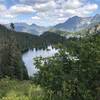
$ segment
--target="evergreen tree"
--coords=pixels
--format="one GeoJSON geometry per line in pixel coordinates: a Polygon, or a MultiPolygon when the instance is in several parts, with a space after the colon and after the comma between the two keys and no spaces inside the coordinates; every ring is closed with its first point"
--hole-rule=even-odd
{"type": "Polygon", "coordinates": [[[77,45],[73,45],[73,44],[68,48],[63,47],[59,52],[59,53],[52,57],[44,58],[37,58],[36,61],[36,66],[39,70],[35,77],[34,81],[38,84],[45,88],[46,91],[52,99],[53,100],[59,99],[60,100],[98,100],[100,92],[98,88],[100,87],[100,47],[100,35],[95,35],[97,36],[91,36],[86,38],[80,39],[78,44],[75,43],[73,43],[77,45]]]}
{"type": "Polygon", "coordinates": [[[1,67],[0,65],[1,72],[0,70],[1,77],[6,76],[8,76],[12,78],[23,79],[27,79],[28,77],[26,69],[22,61],[21,56],[21,52],[19,48],[16,40],[15,37],[11,36],[13,37],[8,38],[10,39],[3,40],[2,45],[1,43],[2,47],[1,49],[0,47],[0,52],[1,56],[0,57],[1,57],[0,62],[1,67]]]}
{"type": "Polygon", "coordinates": [[[10,26],[12,31],[14,31],[15,28],[14,23],[11,23],[10,26]]]}

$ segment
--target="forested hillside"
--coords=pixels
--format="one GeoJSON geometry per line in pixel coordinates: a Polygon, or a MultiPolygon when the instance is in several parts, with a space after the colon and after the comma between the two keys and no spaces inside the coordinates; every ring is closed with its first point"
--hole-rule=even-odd
{"type": "Polygon", "coordinates": [[[78,39],[72,38],[74,39],[69,39],[69,41],[65,42],[68,44],[60,45],[59,46],[60,48],[59,52],[52,57],[42,58],[37,58],[36,61],[36,66],[39,70],[39,72],[35,75],[34,82],[44,88],[45,88],[47,94],[49,99],[47,100],[99,100],[100,96],[100,55],[100,34],[99,32],[96,34],[87,36],[83,38],[78,39]]]}
{"type": "Polygon", "coordinates": [[[5,27],[1,25],[0,26],[0,77],[10,76],[11,78],[24,79],[28,79],[27,71],[22,61],[22,58],[21,57],[23,52],[30,50],[28,49],[38,48],[36,49],[46,48],[48,45],[60,43],[64,37],[60,37],[62,36],[55,34],[57,33],[50,33],[46,32],[49,34],[44,33],[43,35],[39,36],[32,35],[25,33],[20,32],[16,32],[13,30],[9,30],[5,27]]]}
{"type": "MultiPolygon", "coordinates": [[[[1,24],[0,26],[0,68],[1,86],[4,81],[4,86],[1,88],[5,91],[0,90],[1,92],[0,98],[4,99],[2,100],[7,100],[4,98],[11,98],[11,100],[13,100],[13,98],[20,100],[20,98],[24,98],[26,100],[34,100],[32,99],[41,100],[93,100],[99,100],[100,96],[100,80],[99,82],[100,76],[100,32],[95,29],[96,30],[89,29],[84,37],[71,37],[66,39],[65,37],[59,35],[59,32],[51,32],[49,31],[39,36],[32,35],[25,33],[20,32],[16,32],[13,30],[9,30],[3,26],[1,24]],[[55,47],[59,48],[59,52],[52,57],[42,58],[43,57],[37,58],[35,60],[35,64],[38,69],[39,69],[38,73],[35,74],[35,76],[30,78],[31,81],[19,81],[15,79],[23,80],[28,79],[29,79],[26,68],[23,63],[21,57],[23,52],[28,51],[26,50],[35,48],[40,49],[44,49],[49,45],[55,45],[55,47]],[[8,87],[9,85],[10,84],[15,84],[16,88],[16,89],[12,86],[8,87]],[[28,91],[26,92],[25,93],[24,87],[24,85],[26,90],[28,91]],[[22,86],[22,89],[19,89],[20,86],[22,86]],[[27,83],[25,86],[23,82],[27,83]],[[92,33],[94,34],[90,34],[90,30],[92,33]],[[7,88],[3,87],[7,85],[7,88]]],[[[63,34],[62,31],[61,34],[63,34]]]]}
{"type": "Polygon", "coordinates": [[[0,0],[0,100],[100,100],[100,0],[0,0]]]}

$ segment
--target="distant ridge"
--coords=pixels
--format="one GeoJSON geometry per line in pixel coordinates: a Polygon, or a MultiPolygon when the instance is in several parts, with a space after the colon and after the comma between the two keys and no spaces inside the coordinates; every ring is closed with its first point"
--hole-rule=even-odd
{"type": "MultiPolygon", "coordinates": [[[[14,23],[15,25],[15,30],[18,32],[25,32],[29,33],[33,35],[40,35],[49,30],[57,30],[71,32],[78,32],[78,31],[92,27],[99,23],[100,23],[100,14],[96,14],[95,16],[87,17],[83,17],[75,16],[70,18],[63,23],[58,24],[52,27],[47,27],[39,26],[35,24],[29,25],[25,23],[14,23]]],[[[10,24],[8,24],[4,26],[8,27],[6,28],[10,28],[10,24]]]]}
{"type": "Polygon", "coordinates": [[[71,18],[70,18],[66,21],[64,23],[58,24],[57,25],[53,27],[53,29],[58,30],[67,31],[72,32],[79,31],[83,29],[88,28],[95,25],[100,22],[100,14],[96,14],[95,16],[91,17],[83,17],[75,16],[71,18]]]}
{"type": "MultiPolygon", "coordinates": [[[[36,24],[29,25],[25,23],[14,23],[15,27],[15,31],[20,32],[25,32],[29,33],[33,35],[39,35],[48,30],[46,27],[36,25],[36,24]]],[[[10,24],[8,24],[4,25],[8,28],[10,28],[10,24]]]]}

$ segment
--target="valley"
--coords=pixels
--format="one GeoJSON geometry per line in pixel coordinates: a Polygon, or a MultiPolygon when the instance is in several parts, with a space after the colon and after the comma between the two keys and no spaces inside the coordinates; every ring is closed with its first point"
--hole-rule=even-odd
{"type": "Polygon", "coordinates": [[[94,16],[96,17],[90,18],[93,22],[89,26],[84,23],[84,20],[86,23],[88,19],[83,19],[79,17],[76,16],[71,18],[66,22],[59,25],[55,26],[56,29],[52,28],[48,29],[44,29],[37,26],[36,27],[34,23],[32,27],[25,25],[27,24],[21,23],[22,24],[16,23],[17,24],[12,23],[13,27],[8,28],[10,27],[4,25],[0,25],[0,100],[99,100],[100,94],[100,80],[99,82],[100,76],[100,32],[99,15],[94,16]],[[79,23],[83,23],[85,24],[81,26],[76,24],[81,24],[79,23]],[[38,29],[40,33],[37,32],[38,29]],[[25,28],[29,28],[29,30],[27,29],[25,28]],[[31,33],[30,31],[32,28],[31,33]],[[24,29],[25,31],[22,30],[24,29]]]}

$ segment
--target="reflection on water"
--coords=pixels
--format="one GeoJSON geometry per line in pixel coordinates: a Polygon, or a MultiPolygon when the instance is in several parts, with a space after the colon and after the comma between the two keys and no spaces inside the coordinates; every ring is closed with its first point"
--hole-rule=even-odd
{"type": "Polygon", "coordinates": [[[39,56],[44,57],[48,57],[52,56],[59,51],[57,50],[56,49],[51,47],[50,45],[47,49],[48,50],[40,50],[36,51],[35,49],[31,50],[30,50],[27,52],[23,54],[22,59],[27,69],[29,76],[31,76],[38,71],[37,70],[35,67],[34,63],[34,59],[32,58],[41,57],[39,56]]]}

